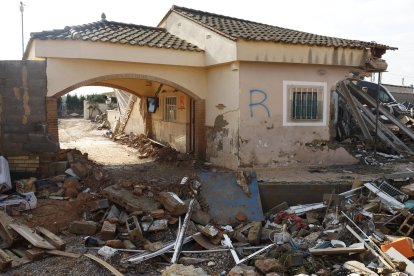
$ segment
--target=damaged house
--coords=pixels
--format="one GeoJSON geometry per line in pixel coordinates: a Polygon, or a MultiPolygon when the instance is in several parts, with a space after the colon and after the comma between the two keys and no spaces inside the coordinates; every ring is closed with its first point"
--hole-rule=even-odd
{"type": "Polygon", "coordinates": [[[386,51],[394,48],[376,43],[330,37],[302,32],[176,6],[173,6],[156,28],[110,21],[104,17],[97,22],[56,30],[33,33],[25,54],[26,60],[45,60],[47,77],[47,111],[50,134],[58,140],[57,120],[53,115],[57,98],[81,86],[98,85],[121,89],[135,96],[125,101],[133,120],[120,122],[122,129],[127,124],[137,124],[131,131],[146,134],[151,138],[170,145],[181,152],[192,153],[216,165],[232,168],[256,166],[284,166],[290,164],[322,164],[328,159],[331,165],[354,162],[354,158],[342,149],[314,148],[306,145],[319,141],[331,140],[333,131],[332,123],[331,92],[335,90],[336,83],[355,71],[383,71],[387,65],[381,58],[386,51]]]}

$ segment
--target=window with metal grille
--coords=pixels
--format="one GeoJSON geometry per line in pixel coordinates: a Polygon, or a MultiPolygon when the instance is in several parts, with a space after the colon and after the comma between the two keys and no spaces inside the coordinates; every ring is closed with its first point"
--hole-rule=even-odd
{"type": "Polygon", "coordinates": [[[318,113],[318,94],[320,94],[321,90],[320,88],[302,87],[290,87],[291,105],[291,119],[298,120],[319,120],[318,113]]]}
{"type": "Polygon", "coordinates": [[[177,117],[177,104],[176,97],[166,97],[165,100],[165,105],[164,120],[167,121],[173,122],[176,121],[177,117]]]}

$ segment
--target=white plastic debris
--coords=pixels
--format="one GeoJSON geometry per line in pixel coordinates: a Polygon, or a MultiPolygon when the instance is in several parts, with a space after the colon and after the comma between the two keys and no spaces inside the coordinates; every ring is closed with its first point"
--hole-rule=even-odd
{"type": "Polygon", "coordinates": [[[3,192],[11,189],[12,187],[8,161],[2,156],[0,156],[0,192],[3,192]]]}
{"type": "Polygon", "coordinates": [[[117,253],[117,249],[112,248],[107,246],[104,246],[98,250],[98,254],[102,256],[106,259],[108,259],[113,256],[117,253]]]}
{"type": "Polygon", "coordinates": [[[190,177],[184,176],[186,177],[183,177],[180,183],[182,185],[186,184],[189,178],[190,177]]]}
{"type": "Polygon", "coordinates": [[[23,211],[28,210],[35,209],[37,205],[37,199],[34,193],[35,192],[29,192],[27,193],[23,193],[16,195],[0,195],[0,207],[12,206],[16,206],[18,211],[23,211]]]}

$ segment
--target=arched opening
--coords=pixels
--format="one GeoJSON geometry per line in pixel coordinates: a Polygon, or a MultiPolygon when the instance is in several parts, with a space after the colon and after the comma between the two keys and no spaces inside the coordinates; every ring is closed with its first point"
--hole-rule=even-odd
{"type": "Polygon", "coordinates": [[[197,158],[204,159],[205,155],[204,128],[204,102],[194,93],[175,83],[155,77],[136,74],[117,74],[103,76],[83,81],[70,86],[52,96],[47,98],[47,117],[50,134],[59,142],[58,111],[57,102],[60,97],[80,87],[95,86],[102,86],[114,89],[119,100],[117,110],[111,110],[107,112],[111,131],[137,135],[144,134],[151,139],[170,146],[180,152],[193,154],[197,158]]]}

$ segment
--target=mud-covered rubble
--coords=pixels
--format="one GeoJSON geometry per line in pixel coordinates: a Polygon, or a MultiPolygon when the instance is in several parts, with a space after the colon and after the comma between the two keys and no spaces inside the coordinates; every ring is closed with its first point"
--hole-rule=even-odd
{"type": "MultiPolygon", "coordinates": [[[[322,194],[320,202],[291,206],[284,201],[264,213],[263,220],[251,221],[244,208],[238,210],[229,224],[218,224],[210,209],[216,207],[207,205],[201,192],[207,183],[195,176],[188,176],[167,185],[149,185],[141,180],[120,179],[115,183],[108,181],[106,174],[84,154],[72,149],[58,153],[58,162],[67,162],[67,166],[59,168],[64,173],[37,180],[30,179],[17,181],[19,192],[33,192],[36,196],[36,205],[5,205],[1,213],[0,232],[1,236],[0,269],[12,273],[17,267],[43,261],[54,255],[73,260],[88,259],[101,267],[102,271],[131,275],[258,275],[343,275],[352,273],[375,275],[387,275],[395,272],[414,273],[410,259],[414,257],[412,236],[414,229],[414,218],[411,212],[414,207],[414,201],[410,199],[414,194],[414,172],[382,175],[378,180],[366,183],[356,180],[348,192],[322,194]],[[76,246],[66,243],[74,237],[81,237],[76,246]]],[[[254,195],[253,186],[254,173],[234,173],[234,185],[246,200],[254,195]]],[[[229,207],[235,202],[228,201],[229,207]]]]}

